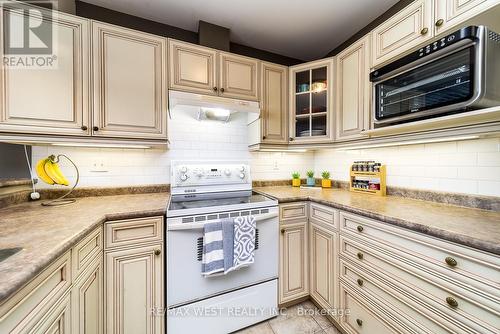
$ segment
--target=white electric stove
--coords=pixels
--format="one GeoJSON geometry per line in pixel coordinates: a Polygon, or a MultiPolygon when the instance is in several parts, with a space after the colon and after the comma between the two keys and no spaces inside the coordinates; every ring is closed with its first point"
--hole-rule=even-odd
{"type": "Polygon", "coordinates": [[[167,254],[167,288],[167,332],[172,334],[201,332],[209,334],[229,333],[275,316],[277,311],[277,292],[279,232],[278,205],[277,201],[252,191],[252,186],[249,164],[230,161],[176,161],[172,163],[171,180],[171,198],[167,212],[166,244],[167,254]],[[249,266],[225,275],[204,278],[201,273],[201,265],[203,241],[203,226],[208,222],[245,215],[254,215],[257,221],[255,263],[249,266]]]}

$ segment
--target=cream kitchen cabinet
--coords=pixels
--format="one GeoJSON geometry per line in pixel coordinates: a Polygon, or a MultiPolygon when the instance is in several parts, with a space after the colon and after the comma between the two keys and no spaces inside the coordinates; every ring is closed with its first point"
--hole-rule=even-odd
{"type": "Polygon", "coordinates": [[[219,51],[213,49],[179,41],[169,40],[169,85],[170,89],[196,93],[248,100],[259,100],[259,61],[255,59],[219,51]]]}
{"type": "Polygon", "coordinates": [[[280,253],[279,284],[279,304],[281,305],[305,297],[309,296],[308,245],[308,224],[307,220],[298,220],[281,224],[280,229],[280,253]]]}
{"type": "MultiPolygon", "coordinates": [[[[10,66],[2,62],[0,66],[0,133],[44,134],[76,136],[90,136],[89,97],[89,21],[85,19],[58,12],[57,16],[51,17],[50,21],[43,19],[43,24],[52,26],[56,33],[56,40],[52,41],[54,56],[48,55],[53,66],[41,67],[32,66],[23,69],[16,66],[10,66]]],[[[18,22],[29,17],[33,19],[42,19],[41,13],[46,11],[38,7],[34,8],[18,2],[4,2],[0,10],[3,34],[12,28],[5,26],[9,22],[18,22]]],[[[8,53],[7,38],[1,38],[0,55],[14,61],[20,57],[8,53]]]]}
{"type": "Polygon", "coordinates": [[[107,222],[105,226],[105,325],[106,333],[145,333],[158,334],[163,333],[164,316],[163,312],[164,302],[164,276],[163,221],[162,217],[107,222]]]}
{"type": "Polygon", "coordinates": [[[370,125],[371,85],[369,78],[371,54],[370,41],[371,35],[367,35],[344,50],[336,56],[336,140],[349,140],[362,138],[361,131],[368,129],[370,125]]]}
{"type": "Polygon", "coordinates": [[[472,17],[496,5],[500,4],[499,0],[435,0],[435,17],[434,22],[436,34],[440,34],[442,32],[454,27],[472,17]]]}
{"type": "Polygon", "coordinates": [[[372,66],[377,66],[393,58],[401,55],[407,51],[428,40],[434,36],[434,23],[433,19],[434,15],[434,0],[416,0],[399,12],[374,29],[372,32],[372,44],[373,48],[372,57],[372,66]]]}
{"type": "Polygon", "coordinates": [[[295,66],[289,68],[289,106],[290,110],[289,115],[289,129],[290,133],[289,144],[295,144],[331,142],[334,138],[333,119],[333,72],[334,62],[332,57],[328,59],[311,62],[295,66]]]}
{"type": "Polygon", "coordinates": [[[288,67],[270,63],[263,62],[261,65],[261,116],[256,125],[258,134],[256,141],[260,143],[279,144],[287,144],[288,140],[288,67]]]}
{"type": "Polygon", "coordinates": [[[93,115],[94,122],[92,132],[93,136],[147,139],[167,139],[167,95],[166,66],[167,48],[166,39],[161,37],[103,23],[92,21],[92,54],[94,74],[93,79],[94,100],[93,115]]]}
{"type": "Polygon", "coordinates": [[[311,219],[309,229],[310,243],[310,296],[321,306],[327,310],[333,310],[337,304],[335,300],[338,296],[338,269],[337,259],[338,253],[337,249],[338,245],[338,233],[333,231],[333,223],[329,224],[319,223],[311,219]]]}
{"type": "Polygon", "coordinates": [[[197,46],[193,44],[173,40],[169,40],[169,89],[178,90],[210,95],[218,95],[217,66],[217,51],[208,48],[197,46]]]}

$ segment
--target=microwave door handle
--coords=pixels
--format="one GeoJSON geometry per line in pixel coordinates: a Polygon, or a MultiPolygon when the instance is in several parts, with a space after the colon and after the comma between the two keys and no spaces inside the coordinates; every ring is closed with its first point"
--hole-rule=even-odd
{"type": "MultiPolygon", "coordinates": [[[[210,222],[214,222],[218,220],[212,220],[214,221],[210,221],[203,223],[186,223],[172,224],[167,227],[168,231],[192,230],[203,229],[205,224],[210,222]]],[[[278,217],[278,212],[273,212],[275,213],[271,213],[255,215],[256,221],[257,223],[260,222],[274,218],[278,217]]]]}

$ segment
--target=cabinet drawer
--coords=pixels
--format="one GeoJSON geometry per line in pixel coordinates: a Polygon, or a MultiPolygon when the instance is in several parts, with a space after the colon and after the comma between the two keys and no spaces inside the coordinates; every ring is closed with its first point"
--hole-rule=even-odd
{"type": "Polygon", "coordinates": [[[33,327],[47,312],[62,295],[67,291],[71,284],[71,262],[70,251],[69,251],[55,261],[45,270],[31,281],[23,288],[12,297],[0,305],[0,333],[21,332],[25,329],[33,327]]]}
{"type": "Polygon", "coordinates": [[[361,298],[353,293],[345,284],[341,283],[340,286],[340,309],[345,310],[349,310],[351,311],[340,318],[340,324],[346,332],[356,334],[375,334],[397,333],[390,326],[371,311],[373,308],[369,305],[361,298]]]}
{"type": "Polygon", "coordinates": [[[105,225],[105,249],[116,247],[126,246],[152,242],[163,241],[163,217],[155,217],[151,218],[147,218],[126,220],[107,222],[105,225]]]}
{"type": "Polygon", "coordinates": [[[487,291],[500,298],[500,257],[470,248],[423,235],[417,232],[393,226],[352,214],[340,212],[340,229],[342,234],[348,234],[377,245],[389,247],[401,255],[410,259],[443,275],[452,277],[466,285],[472,286],[478,289],[487,291]]]}
{"type": "Polygon", "coordinates": [[[77,244],[72,250],[72,270],[74,279],[76,280],[85,268],[93,261],[96,256],[100,255],[103,248],[102,231],[102,226],[100,226],[92,232],[77,244]]]}
{"type": "Polygon", "coordinates": [[[394,252],[389,252],[385,249],[377,248],[374,244],[368,245],[345,236],[340,236],[341,257],[358,266],[375,277],[382,277],[409,296],[409,298],[414,300],[414,306],[420,309],[425,313],[429,313],[442,320],[456,325],[466,332],[493,333],[497,332],[498,320],[500,316],[498,309],[499,301],[492,296],[478,290],[472,291],[452,283],[410,261],[394,252]],[[458,307],[451,307],[446,303],[450,297],[455,299],[458,303],[458,307]]]}
{"type": "Polygon", "coordinates": [[[410,295],[405,291],[390,283],[381,276],[373,276],[342,259],[340,261],[340,279],[344,282],[352,286],[354,291],[359,294],[368,296],[380,309],[389,308],[392,314],[392,318],[399,322],[401,329],[405,332],[436,334],[439,333],[464,333],[464,331],[438,318],[433,312],[416,308],[410,295]]]}
{"type": "Polygon", "coordinates": [[[337,231],[338,227],[338,218],[336,218],[338,211],[332,208],[314,203],[310,203],[309,213],[310,218],[314,220],[328,224],[333,226],[337,231]]]}
{"type": "Polygon", "coordinates": [[[294,202],[296,203],[292,203],[284,204],[280,205],[280,221],[292,220],[301,219],[308,219],[307,208],[307,203],[303,202],[294,202]]]}

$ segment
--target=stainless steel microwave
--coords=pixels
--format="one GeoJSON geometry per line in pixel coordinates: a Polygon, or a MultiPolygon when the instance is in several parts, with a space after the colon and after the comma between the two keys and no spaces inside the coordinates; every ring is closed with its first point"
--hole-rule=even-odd
{"type": "Polygon", "coordinates": [[[374,121],[377,127],[407,122],[477,109],[500,105],[500,35],[483,26],[468,26],[441,38],[425,46],[414,52],[370,73],[370,79],[373,84],[374,121]]]}

